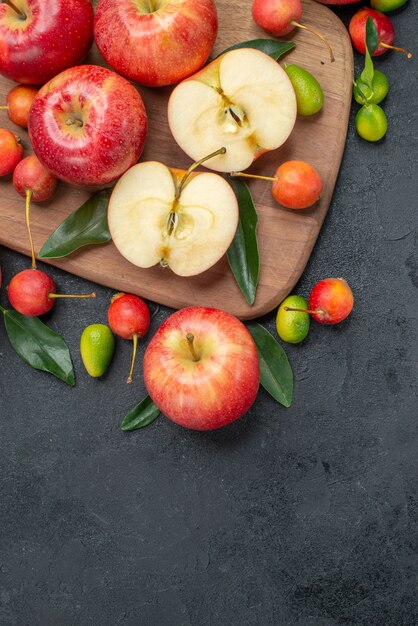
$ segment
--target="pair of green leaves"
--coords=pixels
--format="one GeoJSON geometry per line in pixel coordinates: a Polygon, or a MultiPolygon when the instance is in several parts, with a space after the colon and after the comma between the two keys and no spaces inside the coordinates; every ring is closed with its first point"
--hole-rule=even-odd
{"type": "MultiPolygon", "coordinates": [[[[285,352],[281,346],[265,328],[257,323],[250,323],[247,327],[253,338],[257,348],[260,364],[260,383],[269,394],[279,403],[286,407],[290,407],[292,401],[294,381],[292,369],[285,352]]],[[[129,431],[139,429],[149,425],[160,416],[160,411],[148,395],[127,414],[119,427],[124,431],[129,431]]]]}
{"type": "Polygon", "coordinates": [[[4,320],[7,335],[12,346],[18,355],[31,366],[36,369],[51,373],[59,379],[71,386],[75,386],[75,376],[70,354],[68,347],[61,335],[52,330],[36,317],[27,317],[13,310],[8,310],[0,307],[4,320]]]}

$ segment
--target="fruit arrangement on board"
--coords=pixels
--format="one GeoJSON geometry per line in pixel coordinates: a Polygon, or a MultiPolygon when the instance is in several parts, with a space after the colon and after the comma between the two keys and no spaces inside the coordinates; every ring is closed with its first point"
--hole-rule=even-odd
{"type": "MultiPolygon", "coordinates": [[[[79,248],[113,242],[116,251],[131,264],[143,270],[160,266],[173,277],[199,277],[227,257],[231,274],[246,305],[254,306],[261,266],[257,207],[247,181],[270,187],[276,215],[297,214],[298,226],[314,214],[324,191],[331,198],[332,183],[321,175],[320,164],[299,158],[277,159],[274,172],[259,170],[260,156],[285,146],[298,123],[320,124],[326,96],[318,78],[301,64],[279,62],[296,44],[266,37],[237,42],[214,57],[219,17],[215,0],[136,0],[97,0],[94,9],[90,0],[0,0],[0,75],[18,83],[9,89],[2,110],[12,126],[28,130],[28,142],[9,128],[0,128],[0,177],[9,178],[22,203],[32,266],[11,277],[6,291],[12,310],[0,306],[9,340],[18,354],[34,368],[49,372],[72,386],[76,380],[69,350],[63,338],[39,319],[61,298],[91,298],[96,294],[58,294],[53,278],[36,267],[36,259],[66,258],[79,248]],[[31,203],[48,203],[61,183],[86,190],[89,198],[52,231],[36,254],[31,225],[31,203]],[[187,168],[141,157],[153,128],[149,119],[150,88],[171,86],[164,113],[172,135],[165,140],[178,147],[192,162],[187,168]],[[109,67],[85,62],[93,41],[109,67]]],[[[181,308],[162,324],[146,348],[142,369],[148,395],[127,414],[120,427],[131,431],[149,424],[162,413],[179,425],[198,430],[218,429],[244,415],[255,401],[260,383],[283,407],[292,404],[293,372],[282,345],[261,325],[254,322],[246,325],[229,312],[200,304],[181,308]]],[[[394,30],[386,13],[403,5],[403,0],[372,0],[373,9],[363,8],[354,15],[348,28],[354,48],[365,55],[365,68],[354,84],[354,98],[361,106],[356,118],[357,133],[368,141],[379,141],[387,131],[386,117],[379,105],[389,90],[386,76],[373,68],[372,57],[392,49],[411,54],[393,45],[394,30]]],[[[94,379],[106,374],[116,346],[114,335],[133,342],[132,358],[127,383],[133,380],[138,342],[148,334],[151,320],[150,306],[138,295],[117,292],[107,309],[108,324],[92,323],[80,333],[80,351],[86,371],[94,379]]],[[[307,301],[300,295],[287,296],[278,307],[276,323],[278,337],[289,344],[301,343],[308,335],[311,318],[320,324],[338,324],[348,317],[355,303],[352,290],[343,278],[327,278],[315,284],[307,301]]],[[[303,20],[301,0],[254,0],[248,15],[261,30],[279,38],[298,28],[327,52],[329,65],[339,65],[333,48],[324,34],[303,20]]],[[[314,222],[318,233],[327,208],[314,222]]],[[[155,91],[155,103],[169,92],[155,91]]]]}

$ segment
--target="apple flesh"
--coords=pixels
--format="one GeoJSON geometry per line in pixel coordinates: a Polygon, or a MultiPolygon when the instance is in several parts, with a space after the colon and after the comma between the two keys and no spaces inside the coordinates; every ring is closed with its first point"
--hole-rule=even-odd
{"type": "Polygon", "coordinates": [[[28,130],[34,152],[42,163],[58,178],[74,185],[95,188],[108,186],[138,160],[143,150],[147,129],[147,116],[141,96],[129,82],[106,68],[90,65],[72,67],[61,73],[40,89],[31,107],[28,130]]]}
{"type": "Polygon", "coordinates": [[[177,424],[192,429],[204,431],[222,427],[244,415],[253,403],[257,395],[260,377],[259,361],[256,347],[250,333],[238,319],[223,311],[206,307],[195,306],[182,309],[169,317],[156,332],[145,352],[143,364],[144,381],[149,395],[164,415],[177,424]]]}
{"type": "Polygon", "coordinates": [[[240,171],[248,168],[255,159],[263,153],[280,147],[289,136],[295,124],[297,110],[295,93],[287,74],[275,60],[258,50],[248,48],[234,50],[223,54],[198,73],[178,85],[173,91],[168,104],[168,119],[170,128],[175,140],[186,154],[196,161],[224,145],[227,152],[211,160],[207,165],[210,169],[222,172],[240,171]]]}
{"type": "Polygon", "coordinates": [[[100,0],[95,13],[94,34],[97,46],[109,65],[122,75],[129,79],[144,85],[153,87],[174,84],[193,74],[204,65],[213,47],[217,32],[217,12],[213,0],[125,0],[100,0]]]}
{"type": "Polygon", "coordinates": [[[192,173],[183,184],[187,172],[169,168],[160,162],[143,162],[132,167],[120,178],[111,195],[108,210],[108,223],[113,242],[121,254],[134,265],[145,268],[160,264],[170,267],[173,272],[181,276],[191,276],[205,271],[220,259],[227,250],[232,241],[238,224],[239,212],[236,197],[230,185],[219,175],[212,173],[192,173]]]}
{"type": "Polygon", "coordinates": [[[0,3],[0,73],[16,82],[33,85],[42,85],[63,70],[81,62],[89,50],[93,42],[93,7],[90,0],[14,0],[14,4],[20,13],[4,3],[0,3]]]}

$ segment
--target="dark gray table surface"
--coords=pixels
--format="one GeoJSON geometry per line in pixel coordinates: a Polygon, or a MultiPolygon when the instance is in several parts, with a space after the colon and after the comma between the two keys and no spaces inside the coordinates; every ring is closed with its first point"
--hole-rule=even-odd
{"type": "MultiPolygon", "coordinates": [[[[78,379],[74,389],[25,365],[13,351],[0,327],[0,625],[15,626],[131,625],[172,626],[410,626],[418,624],[418,481],[417,330],[418,306],[417,215],[418,97],[416,60],[390,53],[375,63],[388,75],[392,89],[384,105],[390,124],[386,138],[376,146],[360,140],[354,130],[354,106],[342,165],[330,210],[310,261],[295,291],[306,296],[315,281],[328,276],[344,276],[355,291],[355,308],[350,318],[334,328],[313,324],[309,337],[301,346],[285,346],[297,380],[292,408],[285,410],[262,391],[247,416],[226,428],[205,434],[183,430],[162,417],[147,429],[126,435],[117,428],[122,417],[145,393],[139,366],[132,387],[124,383],[130,357],[131,343],[118,340],[114,363],[104,380],[93,380],[84,372],[78,350],[79,334],[87,324],[104,321],[112,292],[55,269],[49,270],[62,290],[77,292],[96,289],[96,301],[59,302],[46,322],[63,334],[71,348],[78,379]]],[[[417,41],[417,7],[411,2],[394,16],[398,43],[413,49],[417,41]]],[[[13,274],[28,266],[27,258],[1,248],[0,257],[5,285],[13,274]]],[[[163,308],[152,322],[154,332],[171,311],[163,308]]],[[[358,5],[336,11],[346,23],[358,5]]],[[[260,321],[274,332],[274,313],[260,321]]],[[[363,60],[356,54],[357,72],[363,60]]],[[[0,302],[8,302],[2,289],[0,302]]]]}

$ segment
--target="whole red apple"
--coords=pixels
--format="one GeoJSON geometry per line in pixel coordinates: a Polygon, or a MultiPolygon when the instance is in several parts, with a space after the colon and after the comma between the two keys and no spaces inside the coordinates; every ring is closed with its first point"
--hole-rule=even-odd
{"type": "Polygon", "coordinates": [[[143,102],[137,90],[126,80],[110,70],[99,66],[83,65],[65,70],[40,89],[31,107],[28,129],[34,152],[39,159],[57,178],[78,186],[103,187],[110,184],[138,160],[144,147],[147,129],[147,116],[143,102]]]}
{"type": "Polygon", "coordinates": [[[60,72],[67,68],[80,63],[91,47],[93,40],[93,7],[90,0],[13,0],[14,8],[6,2],[0,4],[0,73],[17,82],[26,84],[37,85],[43,84],[60,72]]]}
{"type": "Polygon", "coordinates": [[[143,366],[144,379],[149,395],[164,415],[181,426],[197,430],[209,430],[219,428],[239,418],[250,408],[256,397],[259,385],[260,373],[257,349],[249,332],[237,318],[221,310],[198,306],[192,306],[180,310],[169,317],[161,326],[152,339],[145,352],[143,366]]]}
{"type": "Polygon", "coordinates": [[[349,25],[349,32],[352,43],[355,49],[363,55],[366,51],[366,23],[369,16],[372,19],[376,27],[378,34],[378,44],[372,56],[378,56],[384,54],[388,50],[387,46],[391,46],[394,40],[395,32],[394,28],[388,16],[378,11],[367,7],[363,7],[352,16],[349,25]]]}
{"type": "Polygon", "coordinates": [[[155,87],[177,83],[199,70],[205,63],[215,42],[217,31],[217,13],[213,0],[137,0],[100,0],[96,9],[94,25],[94,35],[97,46],[108,63],[119,73],[129,79],[144,85],[155,87]]]}

